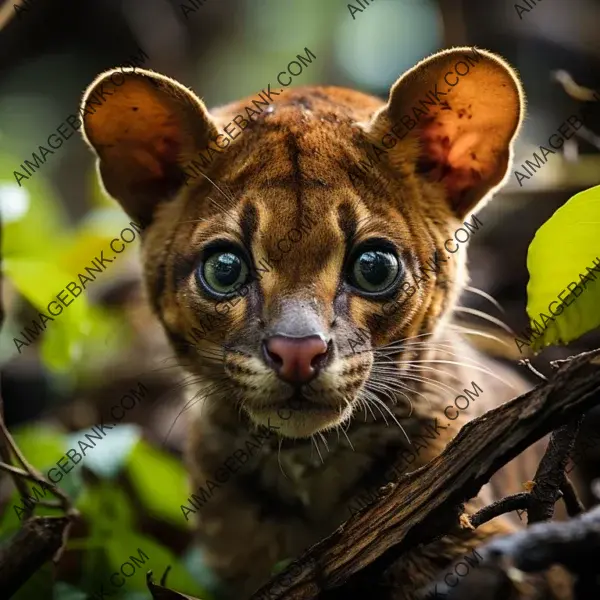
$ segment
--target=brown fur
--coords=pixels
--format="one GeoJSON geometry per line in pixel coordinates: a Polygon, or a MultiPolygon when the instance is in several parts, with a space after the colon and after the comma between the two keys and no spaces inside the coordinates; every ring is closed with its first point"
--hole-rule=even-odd
{"type": "MultiPolygon", "coordinates": [[[[190,422],[188,462],[194,490],[217,471],[260,424],[280,428],[199,511],[200,535],[207,561],[234,598],[245,598],[266,580],[275,562],[297,555],[348,519],[351,500],[396,462],[398,454],[423,433],[435,418],[448,425],[440,437],[429,443],[410,468],[421,466],[438,454],[466,420],[526,389],[516,376],[474,352],[450,325],[453,307],[466,280],[464,248],[442,263],[441,273],[430,275],[396,314],[382,325],[375,317],[384,300],[361,297],[342,278],[350,250],[373,236],[391,241],[411,278],[435,255],[448,256],[443,243],[504,181],[523,113],[523,93],[513,70],[496,56],[480,50],[481,59],[451,91],[444,105],[432,107],[416,128],[368,172],[357,167],[371,144],[379,141],[470,49],[447,50],[421,62],[393,85],[388,103],[355,91],[331,87],[298,88],[281,93],[202,174],[190,179],[188,164],[250,100],[245,99],[209,113],[199,99],[175,81],[149,71],[129,72],[124,85],[94,114],[85,117],[85,136],[98,155],[100,174],[106,188],[131,215],[149,224],[143,236],[143,260],[149,298],[183,364],[195,375],[202,400],[190,422]],[[272,271],[248,283],[247,293],[224,315],[215,315],[215,302],[195,282],[194,273],[203,249],[210,241],[225,239],[242,248],[254,265],[278,252],[278,241],[308,221],[314,223],[272,271]],[[265,335],[278,331],[320,332],[332,341],[328,362],[304,396],[320,405],[321,411],[292,410],[290,419],[280,417],[291,389],[263,360],[259,346],[265,335]],[[449,425],[442,409],[455,397],[447,389],[470,387],[473,380],[485,391],[472,409],[449,425]],[[410,341],[389,355],[394,360],[453,360],[463,364],[413,365],[418,381],[397,361],[394,376],[376,371],[385,345],[401,340],[410,341]],[[370,338],[353,354],[348,341],[367,329],[370,338]],[[204,338],[192,333],[207,326],[211,330],[204,338]],[[489,367],[500,380],[476,370],[489,367]],[[403,432],[390,415],[401,421],[403,432]]],[[[499,519],[475,531],[436,541],[390,570],[391,583],[378,591],[378,598],[408,598],[440,568],[495,533],[512,530],[508,520],[499,519]]],[[[517,490],[534,472],[517,464],[502,480],[502,494],[517,490]]],[[[102,74],[88,89],[86,97],[111,75],[102,74]]]]}

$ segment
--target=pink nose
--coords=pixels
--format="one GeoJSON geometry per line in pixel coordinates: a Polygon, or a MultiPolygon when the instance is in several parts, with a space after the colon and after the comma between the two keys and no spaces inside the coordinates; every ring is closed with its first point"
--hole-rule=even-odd
{"type": "Polygon", "coordinates": [[[319,336],[312,336],[300,338],[295,338],[283,336],[273,336],[265,341],[265,353],[270,364],[275,370],[279,377],[291,383],[306,383],[316,376],[326,357],[328,350],[328,344],[319,336]]]}

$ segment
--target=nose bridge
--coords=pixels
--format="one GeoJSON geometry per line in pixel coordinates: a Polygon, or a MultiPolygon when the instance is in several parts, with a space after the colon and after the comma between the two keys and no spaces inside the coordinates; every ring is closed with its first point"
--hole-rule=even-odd
{"type": "Polygon", "coordinates": [[[266,337],[283,336],[290,338],[303,338],[311,336],[317,336],[328,342],[327,328],[324,317],[316,299],[287,299],[280,300],[266,329],[266,337]]]}

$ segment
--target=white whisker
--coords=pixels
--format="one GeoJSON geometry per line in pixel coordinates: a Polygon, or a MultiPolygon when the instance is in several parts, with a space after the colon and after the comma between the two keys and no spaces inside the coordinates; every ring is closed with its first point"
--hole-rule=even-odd
{"type": "Polygon", "coordinates": [[[494,305],[498,310],[504,314],[506,314],[506,312],[503,308],[493,297],[482,290],[471,286],[464,286],[464,290],[478,295],[486,299],[494,305]]]}
{"type": "MultiPolygon", "coordinates": [[[[407,439],[408,443],[412,445],[412,443],[404,428],[399,422],[396,417],[390,409],[386,406],[384,402],[371,393],[372,398],[374,399],[378,406],[382,407],[388,412],[391,417],[401,430],[407,439]]],[[[387,419],[386,424],[387,426],[387,419]]]]}
{"type": "Polygon", "coordinates": [[[339,427],[338,430],[339,432],[340,428],[342,432],[346,438],[349,444],[353,451],[355,451],[354,447],[346,431],[343,427],[339,427]]]}
{"type": "Polygon", "coordinates": [[[321,438],[325,446],[328,453],[329,453],[329,448],[326,439],[323,434],[322,432],[318,432],[319,437],[321,438]]]}
{"type": "Polygon", "coordinates": [[[279,438],[278,447],[278,452],[277,457],[279,469],[285,478],[289,480],[289,478],[285,472],[284,471],[281,462],[281,458],[280,453],[281,455],[282,438],[279,438]]]}
{"type": "MultiPolygon", "coordinates": [[[[371,391],[365,389],[365,398],[368,402],[372,402],[376,399],[376,395],[371,391]]],[[[375,401],[374,406],[380,413],[387,427],[390,424],[388,423],[386,418],[377,402],[376,403],[375,401]]]]}
{"type": "Polygon", "coordinates": [[[461,325],[457,323],[449,323],[448,327],[464,334],[469,334],[476,335],[496,341],[510,348],[513,348],[513,345],[502,339],[490,333],[468,328],[461,325]]]}
{"type": "Polygon", "coordinates": [[[318,446],[318,442],[315,439],[313,435],[311,435],[311,439],[313,443],[314,444],[321,461],[322,464],[324,464],[324,461],[319,448],[318,446]]]}
{"type": "Polygon", "coordinates": [[[476,309],[469,308],[465,307],[457,306],[454,310],[458,312],[461,312],[474,315],[479,317],[492,323],[500,327],[504,330],[511,335],[516,336],[515,332],[506,324],[502,321],[483,312],[476,309]]]}
{"type": "Polygon", "coordinates": [[[412,415],[413,407],[412,399],[405,393],[401,390],[406,390],[412,394],[415,394],[422,397],[431,407],[431,400],[422,393],[407,386],[397,380],[385,379],[382,377],[376,377],[378,378],[369,379],[365,386],[376,383],[381,386],[385,386],[394,392],[402,394],[409,402],[411,409],[409,416],[412,415]]]}

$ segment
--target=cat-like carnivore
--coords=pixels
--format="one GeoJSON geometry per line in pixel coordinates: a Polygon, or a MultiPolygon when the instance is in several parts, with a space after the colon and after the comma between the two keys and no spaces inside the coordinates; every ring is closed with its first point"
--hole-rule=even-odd
{"type": "MultiPolygon", "coordinates": [[[[143,264],[149,299],[184,367],[196,375],[202,399],[190,424],[188,461],[195,495],[187,507],[197,513],[206,560],[231,598],[245,598],[266,581],[276,561],[296,556],[349,518],[348,504],[392,465],[402,450],[419,447],[415,469],[437,455],[465,421],[523,390],[523,382],[469,347],[451,323],[452,311],[466,279],[464,247],[450,257],[443,243],[505,180],[524,109],[523,91],[513,70],[499,57],[479,49],[468,73],[450,88],[447,74],[473,50],[458,48],[441,52],[419,63],[393,85],[388,102],[351,90],[332,87],[298,87],[276,97],[202,174],[192,179],[184,169],[246,104],[246,99],[208,112],[201,100],[180,83],[150,71],[131,72],[97,112],[84,116],[85,137],[98,155],[100,176],[107,190],[130,216],[147,224],[143,241],[143,264]],[[475,382],[484,391],[451,425],[442,411],[458,392],[475,382]],[[388,318],[379,316],[382,304],[400,296],[407,280],[421,277],[426,264],[438,265],[388,318]],[[368,170],[359,167],[368,151],[392,130],[398,142],[368,170]],[[261,424],[273,432],[262,445],[248,441],[261,424]],[[357,353],[347,342],[359,333],[365,343],[357,353]],[[228,483],[215,485],[215,473],[229,468],[228,483]],[[419,101],[434,89],[437,103],[419,101]]],[[[373,598],[411,598],[438,570],[494,534],[512,527],[500,518],[474,531],[461,531],[426,546],[416,559],[395,564],[386,583],[372,589],[373,598]]],[[[512,469],[501,483],[503,495],[516,490],[534,471],[512,469]]],[[[100,75],[86,92],[86,97],[109,79],[111,72],[100,75]]]]}

